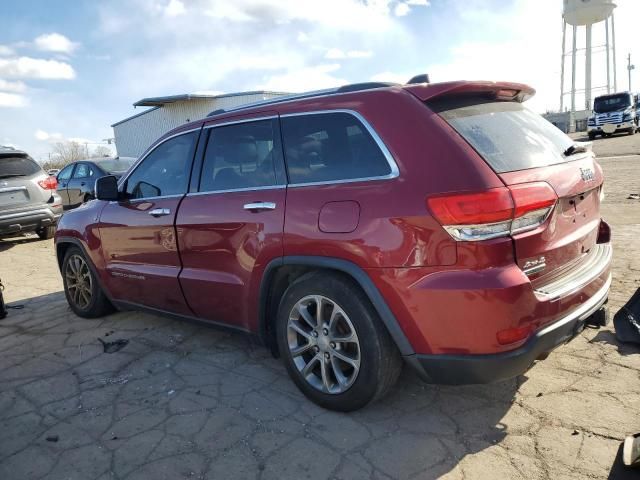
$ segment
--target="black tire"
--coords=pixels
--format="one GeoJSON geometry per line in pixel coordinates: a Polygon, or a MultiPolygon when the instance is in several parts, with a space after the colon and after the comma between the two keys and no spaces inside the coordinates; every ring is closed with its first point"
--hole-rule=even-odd
{"type": "Polygon", "coordinates": [[[629,135],[635,135],[636,131],[636,127],[635,126],[631,127],[628,131],[629,135]]]}
{"type": "Polygon", "coordinates": [[[596,134],[591,132],[589,134],[588,132],[588,137],[590,140],[594,140],[596,138],[596,134]]]}
{"type": "Polygon", "coordinates": [[[62,265],[62,273],[65,295],[69,305],[76,315],[85,318],[95,318],[104,316],[114,311],[114,308],[102,290],[99,284],[91,265],[80,248],[74,246],[67,248],[62,265]],[[82,276],[85,278],[89,277],[90,281],[84,295],[77,295],[77,282],[73,283],[74,277],[73,268],[78,268],[76,265],[81,260],[87,268],[82,267],[82,276]],[[74,262],[73,266],[68,265],[72,262],[74,262]]]}
{"type": "Polygon", "coordinates": [[[51,225],[49,226],[43,227],[37,230],[36,233],[39,237],[40,239],[45,240],[52,239],[54,236],[56,231],[56,227],[55,225],[51,225]]]}
{"type": "MultiPolygon", "coordinates": [[[[290,285],[281,299],[276,320],[276,332],[279,351],[291,378],[304,395],[320,406],[328,409],[345,412],[356,410],[384,396],[395,383],[401,371],[402,361],[396,346],[369,300],[359,287],[349,278],[341,274],[324,272],[314,272],[303,276],[290,285]],[[337,307],[345,313],[355,333],[358,346],[359,369],[349,386],[337,392],[322,391],[305,378],[296,364],[290,349],[289,318],[299,303],[310,296],[320,296],[335,304],[331,311],[337,307]]],[[[337,379],[333,354],[324,353],[316,347],[303,355],[320,357],[316,366],[320,370],[323,356],[327,357],[326,368],[331,368],[335,387],[341,388],[337,379]]],[[[331,343],[331,351],[324,340],[326,351],[336,352],[336,343],[331,343]]],[[[296,355],[303,362],[313,363],[300,355],[296,355]]],[[[338,349],[344,345],[338,340],[338,349]]],[[[328,330],[318,327],[318,332],[328,330]]],[[[337,350],[344,353],[346,350],[337,350]]]]}

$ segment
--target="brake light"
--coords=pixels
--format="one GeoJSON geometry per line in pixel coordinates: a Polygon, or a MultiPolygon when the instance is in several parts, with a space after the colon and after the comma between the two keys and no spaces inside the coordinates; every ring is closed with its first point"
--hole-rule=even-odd
{"type": "Polygon", "coordinates": [[[483,240],[500,237],[533,229],[544,223],[557,201],[557,196],[551,186],[544,182],[536,182],[492,189],[481,192],[436,196],[427,199],[427,205],[434,216],[454,239],[460,241],[470,241],[483,240]]]}
{"type": "Polygon", "coordinates": [[[38,185],[42,188],[46,190],[54,190],[56,189],[58,184],[57,181],[56,177],[50,176],[45,179],[38,181],[38,185]]]}
{"type": "Polygon", "coordinates": [[[498,331],[496,335],[498,343],[502,345],[506,345],[514,343],[522,340],[528,337],[532,330],[531,326],[526,326],[524,327],[519,327],[502,330],[498,331]]]}

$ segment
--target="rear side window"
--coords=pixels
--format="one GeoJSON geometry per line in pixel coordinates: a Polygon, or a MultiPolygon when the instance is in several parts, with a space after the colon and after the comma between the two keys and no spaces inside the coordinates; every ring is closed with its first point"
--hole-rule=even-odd
{"type": "Polygon", "coordinates": [[[0,178],[7,178],[17,176],[28,176],[39,173],[42,169],[35,161],[28,157],[0,157],[0,178]]]}
{"type": "Polygon", "coordinates": [[[296,115],[282,118],[282,130],[289,180],[292,184],[324,182],[382,177],[391,174],[391,166],[380,148],[364,125],[353,115],[342,112],[296,115]]]}
{"type": "Polygon", "coordinates": [[[547,120],[516,102],[492,102],[470,99],[457,99],[431,102],[428,105],[451,125],[486,161],[497,173],[501,173],[547,166],[565,162],[576,158],[564,156],[563,152],[574,143],[570,138],[547,120]]]}
{"type": "Polygon", "coordinates": [[[90,176],[91,172],[90,167],[86,164],[78,164],[72,178],[77,179],[86,178],[90,176]]]}
{"type": "Polygon", "coordinates": [[[275,162],[280,158],[279,145],[274,139],[273,120],[261,120],[211,128],[208,141],[203,165],[199,190],[203,192],[263,187],[276,185],[275,162]]]}

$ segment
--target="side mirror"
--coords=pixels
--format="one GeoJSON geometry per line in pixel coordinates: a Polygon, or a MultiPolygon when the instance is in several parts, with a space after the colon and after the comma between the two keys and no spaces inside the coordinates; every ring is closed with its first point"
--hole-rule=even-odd
{"type": "Polygon", "coordinates": [[[99,200],[112,201],[117,201],[119,197],[118,186],[116,177],[112,175],[108,175],[97,179],[95,183],[95,198],[99,200]]]}

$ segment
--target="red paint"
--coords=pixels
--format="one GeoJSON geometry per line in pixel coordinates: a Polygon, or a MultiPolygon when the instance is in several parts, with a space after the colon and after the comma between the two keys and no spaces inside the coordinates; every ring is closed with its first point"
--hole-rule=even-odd
{"type": "MultiPolygon", "coordinates": [[[[563,316],[603,287],[609,273],[608,269],[582,289],[555,301],[543,301],[534,294],[534,284],[593,246],[599,237],[608,240],[599,212],[599,187],[602,183],[602,171],[590,154],[560,165],[497,175],[446,122],[422,103],[433,96],[478,93],[522,99],[533,94],[532,88],[520,84],[485,82],[453,82],[441,84],[394,87],[293,101],[269,106],[269,112],[255,108],[216,117],[208,122],[220,123],[236,119],[345,108],[357,112],[370,123],[397,162],[399,176],[395,179],[192,195],[135,204],[97,201],[63,215],[56,238],[73,237],[81,241],[100,275],[101,281],[113,298],[224,323],[253,332],[258,332],[259,290],[267,263],[283,256],[324,256],[347,260],[362,268],[374,282],[416,353],[488,353],[512,350],[526,340],[526,334],[513,343],[504,340],[537,330],[563,316]],[[543,202],[539,196],[520,196],[522,183],[546,182],[559,198],[548,220],[535,230],[513,236],[477,242],[455,242],[427,209],[427,199],[473,192],[501,191],[516,201],[506,208],[512,212],[523,198],[543,202]],[[521,270],[526,262],[544,255],[548,267],[532,281],[521,270]],[[258,201],[276,203],[275,210],[256,212],[244,210],[244,204],[258,201]],[[172,216],[155,219],[146,213],[151,208],[171,208],[172,216]],[[580,168],[592,168],[596,178],[587,185],[580,178],[580,168]]],[[[181,130],[199,127],[206,122],[200,121],[183,126],[181,130]]]]}

